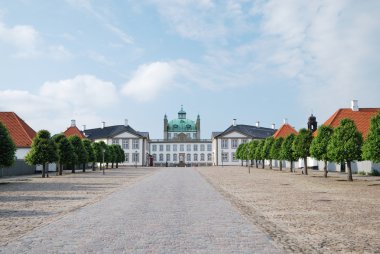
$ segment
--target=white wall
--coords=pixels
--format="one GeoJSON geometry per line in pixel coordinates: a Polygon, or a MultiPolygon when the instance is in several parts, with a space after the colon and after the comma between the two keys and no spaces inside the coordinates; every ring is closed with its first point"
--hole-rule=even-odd
{"type": "Polygon", "coordinates": [[[30,150],[30,148],[17,148],[16,153],[17,160],[18,159],[25,159],[25,157],[30,150]]]}

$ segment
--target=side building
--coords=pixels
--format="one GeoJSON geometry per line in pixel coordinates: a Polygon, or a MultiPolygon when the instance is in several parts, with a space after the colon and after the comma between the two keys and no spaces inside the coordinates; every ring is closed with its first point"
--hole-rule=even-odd
{"type": "Polygon", "coordinates": [[[105,126],[105,122],[102,122],[101,128],[89,129],[84,129],[83,134],[89,139],[95,142],[103,141],[109,145],[116,144],[120,145],[123,149],[125,154],[125,162],[122,164],[129,166],[146,166],[148,163],[147,157],[148,159],[149,143],[148,144],[149,136],[149,132],[140,132],[135,130],[129,125],[126,119],[124,125],[105,126]]]}
{"type": "Polygon", "coordinates": [[[233,124],[224,131],[222,132],[213,132],[212,140],[213,154],[213,166],[219,166],[232,165],[236,166],[240,165],[239,161],[236,157],[236,151],[239,145],[256,139],[264,139],[273,135],[276,131],[273,124],[271,128],[260,127],[259,121],[256,124],[256,126],[246,125],[236,125],[236,119],[234,119],[233,124]]]}
{"type": "Polygon", "coordinates": [[[156,166],[201,166],[212,165],[212,143],[210,139],[201,139],[200,131],[200,117],[198,114],[196,121],[187,118],[182,106],[181,109],[178,113],[178,118],[169,121],[165,114],[163,122],[164,135],[163,139],[152,139],[149,143],[149,150],[152,157],[152,163],[156,166]]]}

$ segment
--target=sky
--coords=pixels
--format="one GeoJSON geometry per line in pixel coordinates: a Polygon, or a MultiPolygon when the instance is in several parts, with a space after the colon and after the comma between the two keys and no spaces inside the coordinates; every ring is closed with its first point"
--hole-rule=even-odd
{"type": "Polygon", "coordinates": [[[285,117],[297,130],[307,126],[308,117],[314,113],[320,125],[339,108],[349,107],[352,99],[359,100],[359,107],[380,107],[380,0],[359,1],[355,0],[280,0],[109,0],[14,0],[0,2],[0,111],[14,111],[35,130],[46,129],[53,133],[64,132],[74,118],[78,127],[99,128],[102,121],[109,125],[124,124],[125,118],[136,131],[149,131],[151,139],[163,138],[163,118],[166,113],[169,120],[175,118],[182,104],[188,118],[195,120],[200,114],[202,138],[210,138],[212,131],[223,131],[232,124],[232,119],[237,119],[237,123],[253,125],[259,120],[262,127],[281,126],[285,117]]]}

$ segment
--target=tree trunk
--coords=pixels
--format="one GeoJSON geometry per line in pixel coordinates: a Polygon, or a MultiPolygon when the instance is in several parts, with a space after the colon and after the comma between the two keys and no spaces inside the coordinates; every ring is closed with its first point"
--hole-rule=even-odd
{"type": "Polygon", "coordinates": [[[353,181],[352,172],[351,165],[351,161],[347,161],[348,175],[348,181],[352,181],[351,182],[353,181]]]}
{"type": "Polygon", "coordinates": [[[84,173],[86,171],[85,166],[86,168],[86,163],[83,163],[83,169],[82,167],[83,171],[84,173]]]}
{"type": "Polygon", "coordinates": [[[264,170],[265,166],[265,160],[262,160],[262,167],[264,170]]]}
{"type": "Polygon", "coordinates": [[[45,178],[45,169],[46,165],[47,164],[43,163],[42,168],[42,178],[45,178]]]}
{"type": "Polygon", "coordinates": [[[324,177],[327,178],[328,171],[327,168],[327,161],[324,161],[324,177]]]}
{"type": "Polygon", "coordinates": [[[243,166],[243,160],[241,158],[241,166],[243,166]]]}
{"type": "Polygon", "coordinates": [[[106,169],[108,169],[108,165],[109,163],[107,161],[106,165],[106,169]]]}
{"type": "Polygon", "coordinates": [[[308,175],[307,161],[307,157],[304,157],[304,163],[305,175],[308,175]]]}
{"type": "Polygon", "coordinates": [[[118,162],[116,162],[116,168],[118,168],[118,162]]]}
{"type": "Polygon", "coordinates": [[[272,169],[272,160],[270,160],[270,169],[272,169]]]}
{"type": "Polygon", "coordinates": [[[293,172],[293,161],[290,161],[290,172],[293,172]]]}
{"type": "Polygon", "coordinates": [[[258,167],[258,161],[257,160],[255,161],[256,167],[257,169],[258,167]]]}
{"type": "Polygon", "coordinates": [[[60,163],[57,162],[56,165],[56,175],[58,176],[59,175],[59,171],[60,163]]]}
{"type": "Polygon", "coordinates": [[[95,162],[92,162],[92,171],[95,171],[95,162]]]}
{"type": "Polygon", "coordinates": [[[75,164],[70,165],[72,166],[72,173],[75,173],[75,164]]]}
{"type": "Polygon", "coordinates": [[[282,160],[279,160],[279,163],[280,171],[282,171],[282,160]]]}

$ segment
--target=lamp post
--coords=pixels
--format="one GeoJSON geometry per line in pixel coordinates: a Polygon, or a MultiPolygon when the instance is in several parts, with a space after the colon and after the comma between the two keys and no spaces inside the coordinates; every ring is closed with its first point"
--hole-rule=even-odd
{"type": "Polygon", "coordinates": [[[102,157],[103,171],[103,176],[105,173],[104,159],[105,150],[106,149],[102,148],[102,157]]]}
{"type": "Polygon", "coordinates": [[[137,160],[138,156],[137,158],[138,154],[138,151],[135,151],[135,168],[137,168],[137,160]]]}

